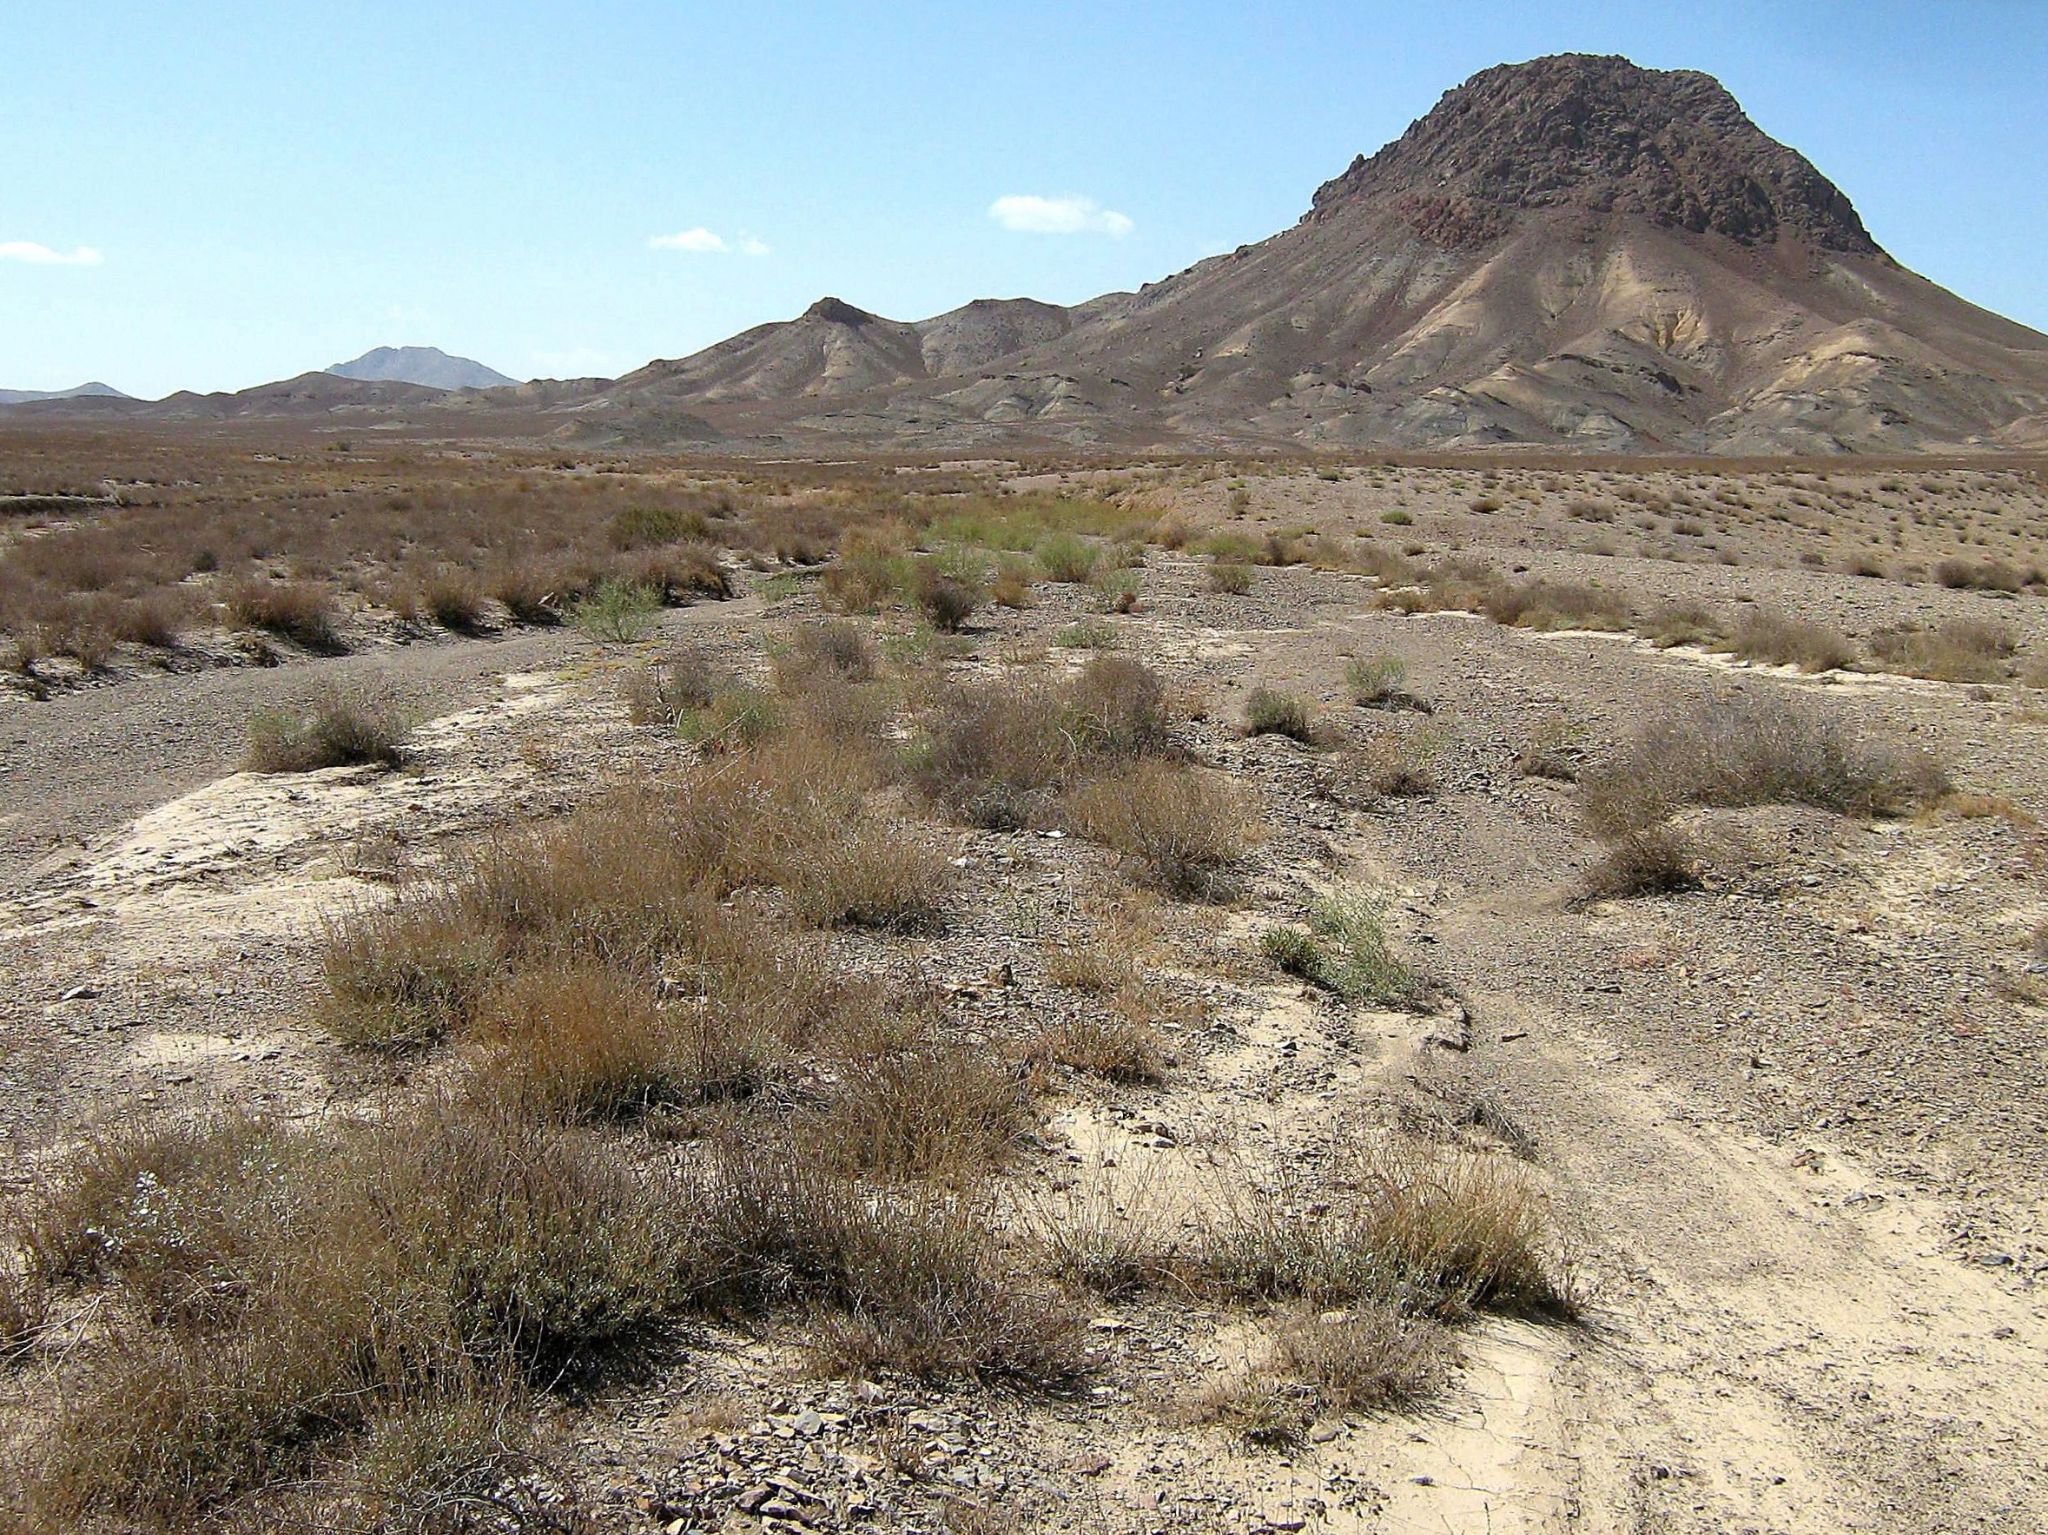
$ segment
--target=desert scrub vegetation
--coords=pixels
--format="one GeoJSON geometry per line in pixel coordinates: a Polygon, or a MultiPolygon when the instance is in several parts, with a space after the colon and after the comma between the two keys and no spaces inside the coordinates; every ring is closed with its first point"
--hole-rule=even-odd
{"type": "Polygon", "coordinates": [[[1369,809],[1388,799],[1422,799],[1435,795],[1439,787],[1438,765],[1452,742],[1451,732],[1432,723],[1421,729],[1379,729],[1364,739],[1343,744],[1320,776],[1321,791],[1341,804],[1369,809]]]}
{"type": "Polygon", "coordinates": [[[332,592],[321,586],[303,581],[282,582],[251,578],[238,582],[226,595],[226,608],[236,624],[288,639],[317,654],[339,654],[347,648],[337,627],[338,611],[332,592]]]}
{"type": "Polygon", "coordinates": [[[1381,652],[1368,656],[1352,657],[1346,662],[1345,677],[1346,687],[1355,705],[1366,708],[1427,708],[1426,703],[1407,689],[1407,661],[1397,653],[1381,652]]]}
{"type": "Polygon", "coordinates": [[[1247,736],[1279,734],[1306,745],[1317,744],[1319,737],[1313,706],[1299,695],[1260,685],[1249,694],[1245,705],[1244,728],[1247,736]]]}
{"type": "Polygon", "coordinates": [[[1000,830],[1048,823],[1059,794],[1099,767],[1140,757],[1172,755],[1164,683],[1144,665],[1115,656],[1097,656],[1066,681],[964,683],[948,688],[924,714],[907,766],[911,783],[926,799],[970,824],[1000,830]]]}
{"type": "Polygon", "coordinates": [[[569,610],[569,619],[574,627],[600,643],[626,645],[645,639],[652,631],[662,601],[654,586],[613,580],[604,582],[574,603],[569,610]]]}
{"type": "Polygon", "coordinates": [[[2012,630],[2005,625],[1957,618],[1929,628],[1908,624],[1880,628],[1869,637],[1875,663],[1885,670],[1946,682],[1981,683],[2001,681],[2010,675],[2018,641],[2012,630]]]}
{"type": "Polygon", "coordinates": [[[1771,664],[1793,665],[1811,674],[1846,667],[1857,658],[1854,644],[1838,632],[1822,624],[1765,609],[1753,609],[1739,619],[1728,636],[1727,648],[1740,659],[1771,664]]]}
{"type": "Polygon", "coordinates": [[[300,703],[257,713],[249,719],[244,765],[255,773],[295,773],[348,765],[398,766],[403,760],[402,744],[411,727],[391,696],[373,686],[349,687],[329,684],[316,688],[300,703]]]}
{"type": "Polygon", "coordinates": [[[1312,906],[1306,929],[1285,925],[1268,928],[1260,939],[1261,952],[1277,967],[1349,1001],[1388,1006],[1405,1006],[1420,1000],[1428,990],[1425,980],[1393,953],[1386,931],[1383,900],[1369,892],[1353,890],[1327,895],[1312,906]]]}
{"type": "Polygon", "coordinates": [[[1228,892],[1232,874],[1264,836],[1255,807],[1243,791],[1215,774],[1176,763],[1146,760],[1096,775],[1067,792],[1062,807],[1063,820],[1081,835],[1131,858],[1147,881],[1178,897],[1214,897],[1228,892]]]}
{"type": "Polygon", "coordinates": [[[1945,766],[1925,752],[1850,731],[1836,715],[1770,690],[1746,690],[1656,713],[1627,742],[1580,777],[1580,790],[1588,824],[1601,836],[1620,836],[1658,825],[1686,807],[1731,808],[1769,804],[1802,804],[1836,812],[1881,816],[1904,814],[1940,799],[1951,787],[1945,766]]]}
{"type": "Polygon", "coordinates": [[[67,1528],[97,1518],[180,1528],[285,1507],[334,1513],[410,1415],[414,1431],[476,1413],[517,1424],[537,1397],[601,1380],[688,1316],[807,1316],[812,1349],[827,1368],[1058,1383],[1083,1368],[1071,1306],[1019,1271],[980,1196],[919,1183],[872,1187],[799,1153],[772,1132],[716,1140],[687,1162],[652,1155],[603,1131],[573,1128],[491,1092],[455,1090],[380,1120],[315,1127],[248,1119],[140,1126],[98,1138],[37,1184],[23,1221],[28,1265],[39,1282],[115,1316],[118,1344],[78,1364],[74,1409],[54,1418],[23,1460],[13,1508],[29,1528],[67,1528]]]}

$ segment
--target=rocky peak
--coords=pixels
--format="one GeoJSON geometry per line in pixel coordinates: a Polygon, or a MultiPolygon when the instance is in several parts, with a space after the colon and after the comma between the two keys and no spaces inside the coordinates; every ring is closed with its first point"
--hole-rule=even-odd
{"type": "Polygon", "coordinates": [[[1649,70],[1618,57],[1570,54],[1487,69],[1448,93],[1398,140],[1370,158],[1362,157],[1317,192],[1309,219],[1320,220],[1363,201],[1391,203],[1425,237],[1447,246],[1477,245],[1504,233],[1528,210],[1559,207],[1634,214],[1659,224],[1760,244],[1786,239],[1841,252],[1879,253],[1847,197],[1797,152],[1763,134],[1722,84],[1702,72],[1649,70]]]}
{"type": "Polygon", "coordinates": [[[879,317],[851,305],[836,297],[826,296],[814,303],[801,317],[806,320],[818,320],[847,326],[858,327],[874,321],[879,317]]]}

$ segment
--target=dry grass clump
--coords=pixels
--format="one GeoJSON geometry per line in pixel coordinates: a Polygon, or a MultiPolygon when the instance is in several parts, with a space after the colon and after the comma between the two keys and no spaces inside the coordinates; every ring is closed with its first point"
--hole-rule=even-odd
{"type": "Polygon", "coordinates": [[[1252,567],[1246,560],[1213,558],[1208,568],[1207,583],[1212,592],[1229,595],[1245,595],[1253,589],[1256,577],[1252,567]]]}
{"type": "Polygon", "coordinates": [[[1323,1313],[1296,1303],[1280,1311],[1266,1358],[1255,1366],[1229,1374],[1204,1391],[1196,1406],[1196,1420],[1219,1425],[1258,1445],[1279,1446],[1296,1442],[1316,1419],[1405,1407],[1429,1399],[1447,1377],[1452,1350],[1442,1329],[1388,1305],[1371,1302],[1323,1313]]]}
{"type": "Polygon", "coordinates": [[[1856,659],[1855,647],[1846,637],[1824,625],[1765,609],[1752,609],[1737,622],[1727,642],[1729,650],[1741,659],[1770,664],[1788,664],[1810,673],[1846,667],[1856,659]]]}
{"type": "Polygon", "coordinates": [[[1341,804],[1368,808],[1387,798],[1426,798],[1437,793],[1439,782],[1436,764],[1448,746],[1448,735],[1438,728],[1404,731],[1385,730],[1342,748],[1322,776],[1321,788],[1341,804]]]}
{"type": "Polygon", "coordinates": [[[1114,656],[1097,656],[1064,684],[987,683],[953,688],[929,710],[909,774],[921,794],[969,823],[995,829],[1011,829],[1047,821],[1059,792],[1099,765],[1170,752],[1165,689],[1158,677],[1140,664],[1114,656]]]}
{"type": "Polygon", "coordinates": [[[1935,567],[1936,580],[1943,586],[1951,589],[2011,593],[2018,593],[2027,583],[2029,576],[2010,564],[1995,560],[1973,561],[1961,557],[1941,560],[1935,567]]]}
{"type": "Polygon", "coordinates": [[[249,719],[245,767],[256,773],[295,773],[348,765],[398,766],[403,760],[402,743],[410,727],[391,697],[372,688],[346,688],[329,685],[316,688],[301,705],[260,712],[249,719]]]}
{"type": "Polygon", "coordinates": [[[950,885],[951,865],[922,842],[866,817],[862,797],[877,768],[866,745],[800,732],[685,775],[669,786],[620,792],[550,825],[502,832],[460,853],[445,884],[404,889],[396,902],[359,912],[330,931],[326,948],[330,1024],[345,1040],[395,1047],[419,1044],[468,1026],[484,989],[513,970],[571,962],[608,966],[653,982],[689,976],[688,994],[706,996],[729,1028],[765,1010],[774,1016],[758,1024],[764,1036],[794,1046],[815,1026],[873,998],[822,978],[819,959],[725,898],[739,891],[779,892],[789,914],[804,922],[905,927],[932,921],[950,885]]]}
{"type": "Polygon", "coordinates": [[[1538,630],[1578,629],[1616,631],[1630,627],[1631,607],[1627,598],[1618,592],[1586,583],[1540,578],[1524,582],[1499,584],[1483,594],[1478,608],[1497,623],[1538,630]]]}
{"type": "Polygon", "coordinates": [[[1113,1013],[1107,1016],[1085,1015],[1062,1020],[1043,1029],[1030,1044],[1028,1054],[1034,1059],[1120,1083],[1150,1085],[1164,1078],[1164,1049],[1158,1032],[1143,1021],[1113,1013]]]}
{"type": "Polygon", "coordinates": [[[1423,701],[1407,689],[1407,664],[1404,658],[1394,653],[1382,652],[1370,656],[1354,657],[1347,662],[1345,675],[1347,688],[1355,704],[1367,708],[1428,708],[1423,701]]]}
{"type": "Polygon", "coordinates": [[[1213,896],[1226,889],[1231,873],[1263,838],[1263,829],[1252,803],[1233,785],[1210,774],[1176,764],[1143,759],[1121,769],[1100,774],[1067,793],[1061,804],[1062,819],[1075,831],[1139,862],[1147,878],[1171,894],[1188,897],[1213,896]]]}
{"type": "Polygon", "coordinates": [[[819,1362],[840,1373],[865,1374],[887,1368],[930,1379],[967,1377],[1045,1386],[1070,1381],[1084,1367],[1075,1315],[1063,1298],[1023,1276],[1015,1254],[1006,1252],[975,1197],[915,1185],[878,1190],[847,1180],[792,1149],[757,1140],[724,1144],[699,1237],[720,1278],[703,1298],[744,1309],[791,1303],[815,1308],[812,1323],[819,1362]]]}
{"type": "Polygon", "coordinates": [[[1659,605],[1648,614],[1642,625],[1642,632],[1655,646],[1666,649],[1681,646],[1708,648],[1719,644],[1724,636],[1722,621],[1712,609],[1698,602],[1674,601],[1659,605]]]}
{"type": "Polygon", "coordinates": [[[1981,683],[2000,681],[2009,675],[2017,644],[2013,631],[2005,625],[1972,620],[1949,620],[1930,630],[1909,624],[1878,629],[1871,636],[1871,649],[1877,664],[1886,670],[1947,682],[1981,683]]]}
{"type": "Polygon", "coordinates": [[[1944,768],[1923,752],[1852,734],[1838,719],[1773,691],[1745,691],[1656,715],[1624,746],[1580,780],[1586,818],[1597,834],[1614,840],[1660,824],[1685,806],[1732,808],[1776,803],[1801,804],[1847,813],[1896,816],[1938,799],[1951,787],[1944,768]]]}
{"type": "Polygon", "coordinates": [[[1393,954],[1385,929],[1384,901],[1364,891],[1349,891],[1323,898],[1311,909],[1307,931],[1287,926],[1271,927],[1261,936],[1261,950],[1277,967],[1350,1001],[1400,1007],[1414,1002],[1428,989],[1422,978],[1393,954]]]}
{"type": "Polygon", "coordinates": [[[1005,1159],[1032,1122],[1023,1080],[1013,1064],[968,1049],[917,1040],[853,1057],[840,1064],[824,1110],[801,1121],[797,1133],[808,1154],[840,1172],[869,1174],[891,1179],[968,1180],[1005,1159]]]}
{"type": "Polygon", "coordinates": [[[132,1128],[98,1141],[32,1194],[28,1223],[30,1260],[44,1280],[108,1294],[120,1344],[99,1358],[80,1397],[22,1469],[22,1508],[32,1526],[69,1527],[98,1516],[189,1528],[254,1489],[296,1482],[324,1449],[355,1439],[398,1407],[500,1400],[592,1372],[608,1353],[673,1316],[693,1288],[693,1247],[674,1238],[696,1224],[694,1191],[659,1165],[629,1165],[586,1138],[480,1098],[430,1100],[402,1120],[375,1125],[299,1127],[232,1119],[201,1126],[132,1128]]]}
{"type": "Polygon", "coordinates": [[[1667,824],[1648,826],[1612,837],[1604,854],[1582,877],[1579,897],[1586,901],[1665,893],[1696,888],[1701,882],[1698,856],[1690,838],[1678,828],[1667,824]]]}
{"type": "Polygon", "coordinates": [[[647,982],[599,964],[569,960],[516,973],[480,998],[474,1028],[480,1042],[480,1070],[530,1110],[571,1119],[617,1119],[654,1109],[741,1095],[754,1089],[766,1075],[770,1044],[744,1028],[745,1020],[714,1018],[695,1000],[665,999],[647,982]]]}
{"type": "Polygon", "coordinates": [[[656,724],[675,729],[699,711],[709,708],[717,694],[734,680],[700,647],[678,643],[663,656],[627,673],[619,684],[631,721],[641,725],[656,724]]]}
{"type": "Polygon", "coordinates": [[[1546,1201],[1528,1169],[1509,1157],[1389,1139],[1344,1147],[1312,1200],[1300,1189],[1236,1196],[1225,1216],[1208,1231],[1195,1262],[1199,1279],[1231,1297],[1341,1305],[1377,1300],[1413,1315],[1453,1319],[1478,1308],[1556,1315],[1570,1314],[1575,1304],[1570,1277],[1557,1248],[1546,1201]]]}
{"type": "Polygon", "coordinates": [[[236,623],[286,638],[319,654],[338,654],[348,649],[337,628],[337,608],[332,592],[317,583],[249,578],[232,585],[226,596],[227,609],[236,623]]]}
{"type": "Polygon", "coordinates": [[[800,624],[790,633],[786,648],[774,659],[778,685],[788,693],[801,692],[822,676],[850,683],[866,683],[875,680],[880,666],[879,654],[870,632],[858,623],[842,620],[800,624]]]}
{"type": "Polygon", "coordinates": [[[1047,581],[1065,584],[1085,584],[1094,576],[1101,554],[1100,547],[1092,541],[1070,533],[1061,532],[1050,535],[1037,544],[1034,556],[1040,576],[1047,581]]]}
{"type": "Polygon", "coordinates": [[[919,609],[934,629],[944,633],[958,632],[987,598],[987,589],[984,583],[958,569],[930,559],[918,563],[914,579],[914,593],[919,609]]]}
{"type": "Polygon", "coordinates": [[[1253,690],[1245,702],[1245,735],[1280,734],[1304,744],[1314,744],[1319,736],[1312,704],[1298,695],[1261,686],[1253,690]]]}

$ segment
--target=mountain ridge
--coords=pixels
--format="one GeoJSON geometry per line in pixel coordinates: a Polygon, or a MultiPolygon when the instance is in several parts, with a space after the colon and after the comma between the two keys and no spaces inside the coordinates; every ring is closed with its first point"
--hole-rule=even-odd
{"type": "Polygon", "coordinates": [[[1901,266],[1873,239],[1847,195],[1796,150],[1769,137],[1710,75],[1643,68],[1617,56],[1565,54],[1484,70],[1449,91],[1398,138],[1321,184],[1293,226],[1144,286],[1068,307],[1027,298],[980,299],[919,321],[893,320],[833,296],[679,358],[658,358],[613,380],[537,381],[506,390],[332,393],[289,380],[231,397],[184,398],[166,413],[397,415],[626,446],[719,442],[774,450],[971,449],[1017,440],[1076,445],[1442,449],[1523,445],[1606,452],[1763,454],[1902,453],[1962,445],[2048,446],[2048,336],[1974,306],[1901,266]]]}

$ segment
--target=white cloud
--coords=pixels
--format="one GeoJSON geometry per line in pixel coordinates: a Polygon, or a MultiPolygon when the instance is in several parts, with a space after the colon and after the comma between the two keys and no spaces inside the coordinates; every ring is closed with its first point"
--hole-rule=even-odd
{"type": "Polygon", "coordinates": [[[40,265],[74,265],[95,266],[101,264],[103,257],[99,250],[81,245],[67,254],[37,242],[21,241],[0,242],[0,259],[40,265]]]}
{"type": "Polygon", "coordinates": [[[708,227],[699,226],[676,233],[651,237],[648,243],[651,249],[673,250],[696,254],[725,254],[736,253],[756,257],[769,255],[772,248],[752,234],[743,233],[732,243],[708,227]]]}
{"type": "Polygon", "coordinates": [[[1129,234],[1136,227],[1127,215],[1100,207],[1093,199],[1080,196],[1047,197],[1023,194],[1001,196],[989,206],[988,216],[1006,229],[1022,232],[1053,234],[1100,233],[1119,239],[1129,234]]]}

